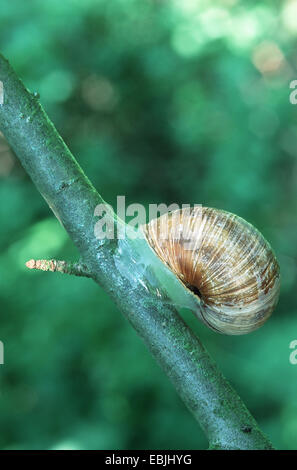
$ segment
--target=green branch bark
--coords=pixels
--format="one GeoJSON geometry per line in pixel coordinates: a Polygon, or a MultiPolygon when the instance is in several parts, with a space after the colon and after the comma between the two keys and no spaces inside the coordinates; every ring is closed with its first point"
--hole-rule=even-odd
{"type": "MultiPolygon", "coordinates": [[[[94,215],[94,210],[97,205],[104,202],[85,175],[42,108],[36,95],[28,92],[7,61],[0,54],[0,79],[3,83],[4,97],[0,109],[0,128],[36,186],[66,230],[81,254],[83,264],[94,280],[107,291],[116,303],[118,307],[145,342],[151,352],[170,379],[188,408],[200,424],[209,440],[210,448],[231,449],[272,449],[271,443],[262,432],[242,401],[221,373],[201,343],[180,317],[176,309],[164,291],[164,284],[173,285],[177,280],[161,263],[155,254],[149,249],[145,240],[134,240],[127,238],[120,246],[117,240],[98,240],[93,232],[97,219],[94,215]],[[163,270],[165,282],[161,282],[157,274],[163,270]]],[[[115,223],[119,229],[123,228],[122,224],[111,210],[108,215],[115,223]]]]}

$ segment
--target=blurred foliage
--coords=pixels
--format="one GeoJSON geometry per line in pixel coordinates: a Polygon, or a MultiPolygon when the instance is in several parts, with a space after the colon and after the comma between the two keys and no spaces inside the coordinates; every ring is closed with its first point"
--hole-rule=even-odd
{"type": "MultiPolygon", "coordinates": [[[[297,449],[297,406],[296,401],[297,367],[289,363],[289,343],[297,337],[296,279],[297,275],[297,145],[296,108],[289,101],[289,82],[297,77],[297,1],[183,0],[50,0],[1,0],[0,37],[1,49],[29,88],[40,93],[42,103],[89,177],[107,201],[114,205],[117,195],[126,195],[127,203],[198,203],[235,212],[257,226],[272,244],[280,261],[282,276],[282,292],[278,308],[268,323],[258,331],[243,337],[220,336],[198,323],[189,312],[183,312],[184,317],[201,338],[226,375],[276,446],[287,449],[297,449]]],[[[24,262],[33,257],[76,258],[77,252],[1,136],[0,143],[0,307],[0,339],[5,343],[5,365],[0,367],[0,448],[17,449],[205,448],[207,444],[202,432],[140,340],[103,291],[91,281],[53,274],[27,272],[24,262]]]]}

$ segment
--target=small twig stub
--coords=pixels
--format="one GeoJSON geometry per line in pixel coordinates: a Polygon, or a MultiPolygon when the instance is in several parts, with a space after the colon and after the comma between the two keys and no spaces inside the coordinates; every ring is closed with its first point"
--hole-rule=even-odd
{"type": "Polygon", "coordinates": [[[3,83],[4,82],[0,81],[0,106],[4,104],[4,88],[3,83]]]}
{"type": "Polygon", "coordinates": [[[91,277],[93,276],[87,269],[87,267],[80,263],[73,263],[67,262],[63,260],[47,259],[38,260],[30,259],[26,264],[27,268],[45,271],[56,272],[78,276],[91,277]]]}

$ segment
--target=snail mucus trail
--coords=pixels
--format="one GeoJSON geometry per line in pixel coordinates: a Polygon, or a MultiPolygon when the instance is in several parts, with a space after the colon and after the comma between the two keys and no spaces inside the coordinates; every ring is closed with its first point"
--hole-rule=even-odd
{"type": "Polygon", "coordinates": [[[158,256],[196,298],[198,307],[195,313],[210,328],[221,333],[233,335],[246,334],[259,328],[270,316],[278,301],[280,286],[280,272],[277,260],[269,244],[257,229],[240,217],[225,211],[206,207],[196,206],[191,209],[186,208],[171,212],[151,221],[142,227],[145,236],[148,243],[158,256]]]}

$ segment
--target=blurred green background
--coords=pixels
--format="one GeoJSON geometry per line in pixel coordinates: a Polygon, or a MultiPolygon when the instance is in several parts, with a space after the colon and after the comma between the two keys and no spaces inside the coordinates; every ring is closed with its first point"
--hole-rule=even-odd
{"type": "MultiPolygon", "coordinates": [[[[297,366],[289,363],[289,343],[297,337],[296,277],[297,243],[296,211],[297,207],[297,107],[289,103],[290,81],[297,78],[297,1],[274,2],[270,1],[208,0],[46,0],[1,0],[0,37],[1,51],[8,58],[29,89],[40,93],[42,104],[87,174],[106,201],[114,205],[117,195],[125,195],[127,203],[197,203],[234,212],[255,225],[272,244],[281,265],[282,289],[279,305],[269,322],[258,331],[243,337],[229,337],[216,334],[197,322],[189,312],[182,312],[277,448],[297,450],[297,366]]],[[[200,429],[136,334],[103,291],[93,281],[47,273],[29,272],[23,264],[30,258],[47,257],[76,260],[77,252],[1,136],[0,141],[0,338],[5,346],[5,364],[0,366],[0,449],[187,449],[208,447],[200,429]]]]}

